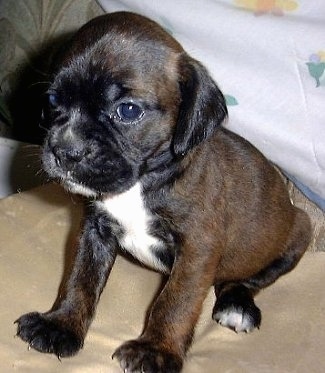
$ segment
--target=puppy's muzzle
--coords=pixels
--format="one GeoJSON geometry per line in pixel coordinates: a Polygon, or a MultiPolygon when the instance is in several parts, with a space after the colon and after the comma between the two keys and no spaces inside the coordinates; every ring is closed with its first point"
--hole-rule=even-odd
{"type": "Polygon", "coordinates": [[[55,158],[56,162],[59,166],[61,166],[66,163],[78,163],[90,152],[85,149],[67,144],[63,145],[59,144],[54,146],[51,150],[55,158]]]}
{"type": "Polygon", "coordinates": [[[49,151],[53,154],[56,163],[59,167],[76,164],[86,157],[90,152],[86,147],[84,147],[83,143],[72,131],[70,127],[66,128],[63,128],[48,138],[48,147],[49,151]]]}

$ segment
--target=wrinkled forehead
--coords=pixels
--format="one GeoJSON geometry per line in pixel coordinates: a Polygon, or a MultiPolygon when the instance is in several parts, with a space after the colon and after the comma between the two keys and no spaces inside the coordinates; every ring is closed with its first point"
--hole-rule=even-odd
{"type": "Polygon", "coordinates": [[[120,80],[129,81],[133,86],[139,84],[140,86],[146,83],[152,83],[162,81],[166,83],[177,80],[178,72],[178,66],[179,52],[173,50],[168,47],[162,42],[158,42],[149,38],[143,39],[132,37],[126,37],[123,35],[110,35],[103,38],[94,48],[93,58],[99,58],[104,67],[115,77],[120,80]]]}
{"type": "Polygon", "coordinates": [[[148,36],[139,38],[138,35],[128,35],[111,32],[103,36],[92,45],[72,55],[70,54],[68,59],[64,60],[63,66],[56,79],[55,85],[66,90],[71,86],[80,86],[80,90],[88,91],[90,85],[97,95],[109,91],[114,101],[114,95],[130,95],[140,97],[144,99],[161,101],[161,104],[168,105],[170,97],[174,95],[178,87],[178,61],[182,52],[167,45],[162,41],[153,40],[148,36]]]}

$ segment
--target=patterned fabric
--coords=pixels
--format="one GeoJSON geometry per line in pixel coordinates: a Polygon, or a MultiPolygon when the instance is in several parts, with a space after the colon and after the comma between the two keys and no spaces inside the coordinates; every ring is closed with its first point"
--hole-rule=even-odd
{"type": "Polygon", "coordinates": [[[168,0],[161,1],[143,0],[98,0],[106,11],[129,10],[147,15],[160,23],[180,41],[188,52],[206,65],[226,95],[230,116],[226,126],[249,140],[271,160],[300,183],[306,194],[321,206],[325,201],[325,2],[317,0],[168,0]]]}
{"type": "Polygon", "coordinates": [[[285,14],[285,12],[293,11],[298,8],[298,2],[289,0],[235,0],[235,5],[236,5],[245,9],[253,11],[255,15],[261,15],[270,13],[277,16],[281,16],[285,14]]]}

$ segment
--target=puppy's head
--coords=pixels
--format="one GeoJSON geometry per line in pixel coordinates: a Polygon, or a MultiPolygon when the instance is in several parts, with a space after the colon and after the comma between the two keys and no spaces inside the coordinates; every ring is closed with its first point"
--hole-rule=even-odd
{"type": "Polygon", "coordinates": [[[49,130],[44,146],[43,163],[45,169],[51,177],[58,179],[71,191],[91,196],[109,193],[120,193],[130,188],[145,174],[150,172],[149,164],[153,164],[155,159],[166,159],[170,162],[177,162],[196,146],[210,136],[227,114],[223,96],[202,65],[187,55],[179,44],[166,32],[160,26],[144,17],[130,13],[120,12],[99,17],[93,20],[80,29],[60,57],[60,61],[48,94],[48,106],[47,119],[49,130]]]}

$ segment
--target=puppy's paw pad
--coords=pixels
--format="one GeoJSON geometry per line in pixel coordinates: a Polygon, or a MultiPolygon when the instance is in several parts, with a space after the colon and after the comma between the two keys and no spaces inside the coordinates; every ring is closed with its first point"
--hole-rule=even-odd
{"type": "Polygon", "coordinates": [[[23,340],[29,344],[29,346],[40,352],[53,353],[60,358],[63,357],[71,356],[77,353],[79,349],[83,347],[83,341],[73,332],[55,322],[44,315],[34,312],[22,316],[14,323],[17,323],[17,335],[23,340]]]}
{"type": "Polygon", "coordinates": [[[166,352],[154,347],[149,343],[138,341],[128,341],[116,350],[112,357],[113,358],[117,358],[123,371],[129,373],[177,373],[181,371],[182,367],[182,359],[174,354],[166,352]]]}

